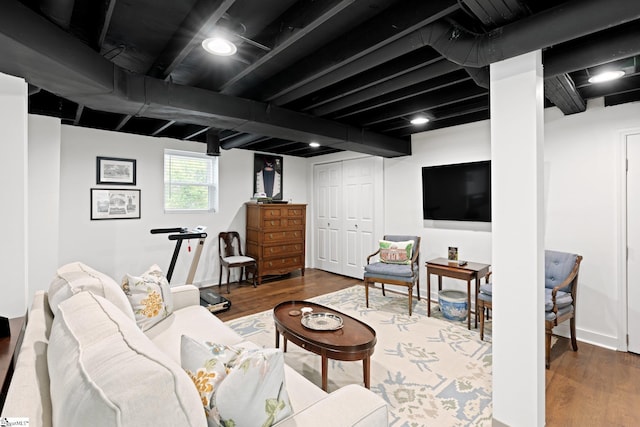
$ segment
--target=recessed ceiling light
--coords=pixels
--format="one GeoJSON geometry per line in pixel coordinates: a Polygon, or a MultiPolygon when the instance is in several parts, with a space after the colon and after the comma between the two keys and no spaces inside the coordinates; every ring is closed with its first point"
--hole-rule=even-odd
{"type": "Polygon", "coordinates": [[[205,39],[202,43],[203,48],[208,52],[215,55],[222,56],[229,56],[234,55],[237,51],[237,47],[233,43],[226,39],[221,37],[214,37],[205,39]]]}
{"type": "Polygon", "coordinates": [[[410,120],[411,124],[416,125],[420,125],[429,122],[429,119],[423,116],[418,116],[410,120]]]}
{"type": "Polygon", "coordinates": [[[617,79],[625,75],[625,72],[621,70],[615,71],[608,71],[597,74],[589,78],[588,81],[591,83],[599,83],[617,79]]]}
{"type": "Polygon", "coordinates": [[[317,142],[312,142],[308,144],[310,145],[308,146],[315,148],[319,147],[321,145],[317,142]]]}

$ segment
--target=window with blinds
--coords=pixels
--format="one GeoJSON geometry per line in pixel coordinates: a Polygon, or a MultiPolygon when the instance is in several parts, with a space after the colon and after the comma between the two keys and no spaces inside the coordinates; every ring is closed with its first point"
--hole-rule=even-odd
{"type": "Polygon", "coordinates": [[[218,207],[218,157],[210,156],[198,153],[170,150],[165,150],[164,159],[164,204],[165,212],[190,212],[217,211],[218,207]]]}

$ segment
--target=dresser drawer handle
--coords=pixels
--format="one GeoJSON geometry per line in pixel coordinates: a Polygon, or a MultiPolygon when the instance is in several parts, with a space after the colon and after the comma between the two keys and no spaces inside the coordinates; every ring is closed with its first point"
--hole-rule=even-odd
{"type": "Polygon", "coordinates": [[[272,226],[275,225],[275,221],[271,221],[271,224],[272,226]]]}

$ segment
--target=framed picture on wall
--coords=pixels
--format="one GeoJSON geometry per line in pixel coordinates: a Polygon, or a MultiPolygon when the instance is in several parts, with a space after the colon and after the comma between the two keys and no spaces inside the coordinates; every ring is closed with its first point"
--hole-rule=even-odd
{"type": "Polygon", "coordinates": [[[137,189],[136,190],[118,189],[111,189],[91,188],[91,220],[126,219],[141,219],[141,191],[137,189]]]}
{"type": "Polygon", "coordinates": [[[254,180],[253,196],[258,195],[276,200],[282,200],[283,196],[282,187],[283,189],[283,157],[256,153],[254,157],[253,182],[254,180]]]}
{"type": "Polygon", "coordinates": [[[136,185],[136,159],[127,159],[107,157],[97,157],[96,172],[96,184],[136,185]]]}

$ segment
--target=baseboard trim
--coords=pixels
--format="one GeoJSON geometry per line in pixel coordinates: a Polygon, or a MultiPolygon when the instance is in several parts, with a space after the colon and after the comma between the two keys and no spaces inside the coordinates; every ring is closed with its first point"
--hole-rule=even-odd
{"type": "Polygon", "coordinates": [[[503,423],[500,421],[494,418],[492,418],[492,427],[511,427],[507,424],[503,423]]]}

